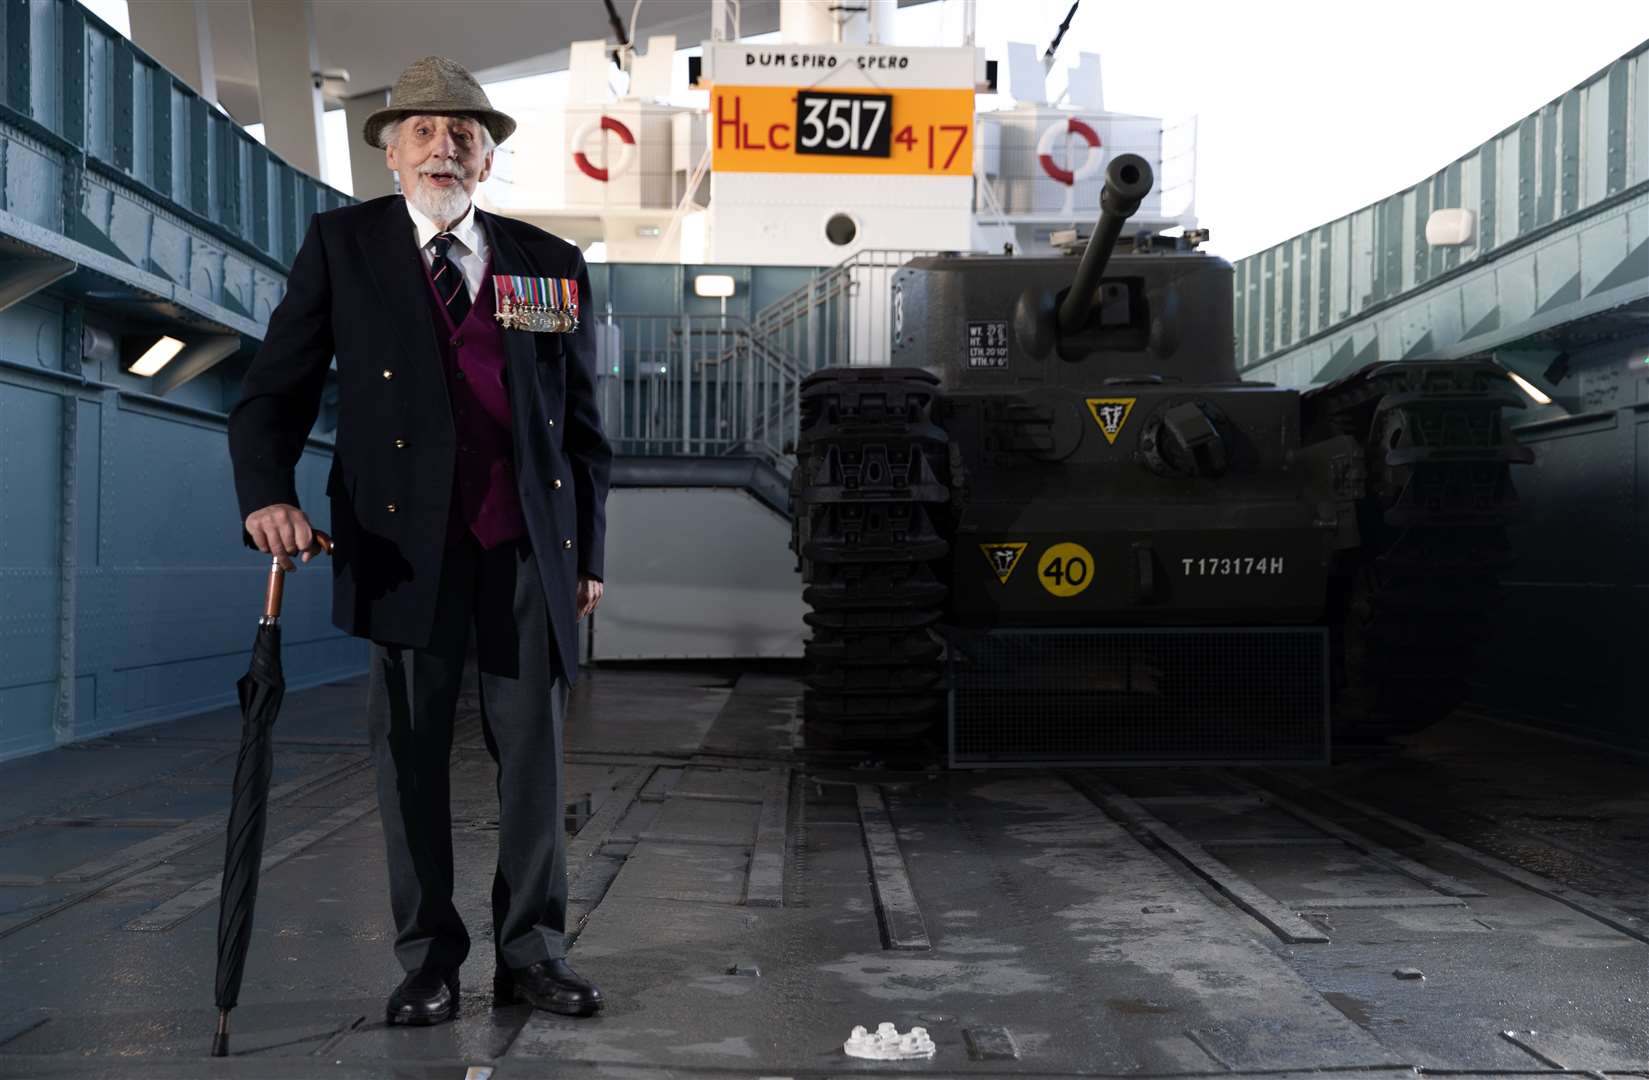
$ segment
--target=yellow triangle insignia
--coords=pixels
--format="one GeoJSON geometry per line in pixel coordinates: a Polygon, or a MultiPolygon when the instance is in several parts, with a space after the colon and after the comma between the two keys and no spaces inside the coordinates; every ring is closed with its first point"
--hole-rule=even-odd
{"type": "Polygon", "coordinates": [[[1024,542],[980,543],[981,549],[1001,583],[1006,584],[1028,544],[1024,542]]]}
{"type": "Polygon", "coordinates": [[[1137,399],[1132,397],[1124,398],[1087,398],[1086,403],[1094,419],[1101,429],[1110,444],[1114,444],[1128,418],[1137,399]]]}

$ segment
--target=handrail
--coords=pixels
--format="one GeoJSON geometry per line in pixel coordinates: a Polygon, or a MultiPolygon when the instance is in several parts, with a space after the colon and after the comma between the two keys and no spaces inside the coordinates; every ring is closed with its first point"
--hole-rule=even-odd
{"type": "Polygon", "coordinates": [[[814,294],[818,282],[851,282],[851,270],[858,267],[874,265],[866,256],[893,255],[911,255],[922,254],[913,250],[891,249],[861,249],[821,272],[816,280],[797,288],[773,301],[752,316],[751,323],[758,327],[764,327],[775,312],[788,307],[815,307],[814,294]]]}
{"type": "Polygon", "coordinates": [[[886,362],[885,341],[881,332],[888,327],[889,291],[887,277],[911,259],[932,252],[914,250],[866,248],[848,256],[758,311],[751,319],[752,328],[762,339],[785,339],[805,371],[829,365],[886,362]]]}
{"type": "Polygon", "coordinates": [[[803,371],[796,358],[737,316],[615,313],[600,320],[597,340],[604,352],[598,394],[607,435],[621,454],[663,456],[745,455],[758,457],[782,472],[786,471],[786,435],[797,413],[803,371]]]}
{"type": "Polygon", "coordinates": [[[620,453],[635,455],[747,455],[759,457],[780,470],[788,472],[799,427],[800,382],[817,365],[879,361],[877,329],[885,324],[888,306],[884,278],[920,252],[868,248],[840,261],[748,318],[710,314],[611,314],[603,320],[608,356],[602,367],[603,419],[620,453]]]}

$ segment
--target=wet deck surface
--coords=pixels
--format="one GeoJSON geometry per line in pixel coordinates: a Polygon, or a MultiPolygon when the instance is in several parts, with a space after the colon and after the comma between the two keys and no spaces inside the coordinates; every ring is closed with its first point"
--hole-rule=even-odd
{"type": "Polygon", "coordinates": [[[361,721],[362,684],[338,684],[290,695],[280,720],[266,865],[230,1059],[209,1059],[218,882],[239,719],[228,711],[198,716],[0,766],[0,1076],[486,1077],[822,1076],[859,1074],[1412,1076],[1416,1068],[1459,1075],[1649,1074],[1649,767],[1634,759],[1460,715],[1397,754],[1312,770],[1025,770],[888,772],[808,755],[797,734],[798,684],[783,675],[633,670],[593,671],[576,691],[566,737],[568,792],[589,800],[569,819],[575,967],[600,984],[610,1004],[597,1018],[575,1019],[491,1004],[488,900],[497,829],[492,772],[472,706],[463,705],[453,764],[458,900],[474,939],[458,1021],[430,1029],[386,1028],[382,1003],[401,975],[393,956],[380,830],[361,721]],[[841,1048],[852,1027],[925,1026],[938,1048],[933,1060],[884,1065],[847,1058],[841,1048]]]}

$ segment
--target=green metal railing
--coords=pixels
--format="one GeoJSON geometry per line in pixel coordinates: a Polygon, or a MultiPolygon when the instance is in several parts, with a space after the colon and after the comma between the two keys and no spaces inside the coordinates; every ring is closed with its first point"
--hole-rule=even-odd
{"type": "Polygon", "coordinates": [[[809,281],[761,309],[751,320],[754,333],[796,358],[806,372],[832,366],[889,364],[892,325],[891,290],[893,274],[912,259],[934,253],[920,250],[864,249],[834,265],[815,274],[809,281]]]}
{"type": "Polygon", "coordinates": [[[1357,323],[1425,288],[1649,190],[1649,42],[1644,42],[1591,77],[1413,186],[1234,263],[1238,366],[1247,370],[1283,353],[1357,323]],[[1432,210],[1455,207],[1473,212],[1476,226],[1471,242],[1461,246],[1428,245],[1424,232],[1432,210]]]}
{"type": "Polygon", "coordinates": [[[114,255],[125,252],[115,233],[128,224],[116,214],[115,195],[172,216],[279,272],[291,263],[312,214],[350,203],[350,197],[288,165],[132,43],[73,0],[6,0],[1,19],[0,121],[7,141],[5,211],[114,255]]]}
{"type": "Polygon", "coordinates": [[[800,369],[793,357],[752,331],[751,325],[739,317],[700,315],[614,315],[598,323],[604,365],[598,395],[605,431],[619,454],[650,456],[755,456],[786,472],[784,460],[795,440],[800,369]]]}

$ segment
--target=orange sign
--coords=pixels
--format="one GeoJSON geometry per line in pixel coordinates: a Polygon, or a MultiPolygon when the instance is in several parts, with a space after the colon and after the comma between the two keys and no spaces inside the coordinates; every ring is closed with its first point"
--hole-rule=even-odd
{"type": "Polygon", "coordinates": [[[974,93],[966,89],[839,89],[754,86],[714,86],[710,118],[714,171],[737,172],[967,176],[973,172],[974,93]]]}

